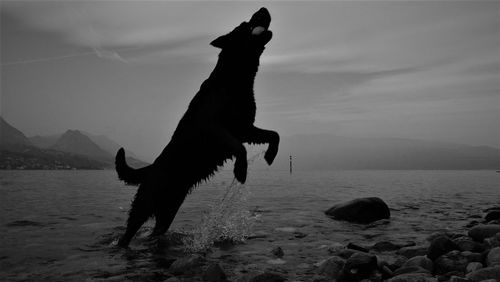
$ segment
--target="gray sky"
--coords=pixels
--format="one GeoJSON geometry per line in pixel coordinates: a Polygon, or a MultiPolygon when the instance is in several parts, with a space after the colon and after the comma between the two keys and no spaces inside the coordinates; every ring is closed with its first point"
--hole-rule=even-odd
{"type": "Polygon", "coordinates": [[[342,136],[415,138],[500,147],[500,1],[424,1],[406,2],[384,1],[280,2],[244,2],[80,1],[50,2],[2,1],[1,6],[1,114],[9,122],[29,136],[60,133],[68,129],[80,129],[96,134],[105,134],[148,160],[152,160],[168,141],[189,102],[214,66],[219,51],[208,44],[211,40],[229,31],[263,5],[269,9],[273,18],[270,28],[275,35],[263,55],[255,87],[258,110],[256,125],[276,130],[283,135],[311,133],[329,133],[342,136]]]}

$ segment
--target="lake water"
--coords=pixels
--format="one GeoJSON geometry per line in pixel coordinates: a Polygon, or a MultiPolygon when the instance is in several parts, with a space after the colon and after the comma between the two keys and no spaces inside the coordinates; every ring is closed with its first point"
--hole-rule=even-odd
{"type": "MultiPolygon", "coordinates": [[[[307,281],[315,273],[313,264],[329,256],[326,247],[350,242],[366,245],[385,240],[422,242],[429,233],[443,230],[462,231],[471,218],[482,214],[483,208],[500,204],[500,174],[492,171],[296,171],[291,175],[286,171],[261,170],[249,172],[245,188],[249,193],[246,204],[253,214],[260,215],[251,232],[258,236],[239,245],[226,247],[213,247],[207,255],[208,260],[217,261],[224,269],[229,278],[234,279],[247,272],[271,269],[282,273],[292,280],[307,281]],[[384,199],[391,209],[391,221],[370,227],[331,220],[322,213],[337,202],[368,196],[376,196],[384,199]],[[285,254],[281,260],[277,260],[269,253],[275,246],[281,246],[285,254]]],[[[154,252],[147,235],[152,224],[147,225],[132,242],[130,250],[116,249],[112,243],[122,232],[130,202],[137,187],[126,186],[118,181],[114,171],[0,171],[0,281],[7,281],[119,281],[124,279],[162,281],[168,276],[165,270],[178,253],[154,252]]],[[[203,215],[223,194],[233,178],[231,171],[221,171],[211,181],[200,186],[189,196],[179,212],[171,229],[188,232],[198,226],[203,215]]]]}

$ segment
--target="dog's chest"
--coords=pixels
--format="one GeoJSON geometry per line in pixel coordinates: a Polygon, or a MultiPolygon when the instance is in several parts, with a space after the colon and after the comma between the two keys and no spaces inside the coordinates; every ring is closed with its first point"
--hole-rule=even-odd
{"type": "Polygon", "coordinates": [[[244,125],[253,124],[255,120],[256,110],[256,104],[253,95],[245,93],[234,93],[237,94],[228,99],[223,110],[218,113],[219,118],[228,125],[238,127],[244,125]]]}

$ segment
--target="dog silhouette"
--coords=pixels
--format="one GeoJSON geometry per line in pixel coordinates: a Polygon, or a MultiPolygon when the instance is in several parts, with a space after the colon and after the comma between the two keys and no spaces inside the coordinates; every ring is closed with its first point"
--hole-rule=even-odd
{"type": "Polygon", "coordinates": [[[168,229],[185,198],[196,185],[212,176],[225,161],[234,157],[234,177],[243,184],[247,176],[247,153],[243,143],[256,144],[270,144],[264,156],[267,163],[271,165],[278,152],[279,136],[277,132],[258,128],[254,126],[256,107],[253,88],[261,54],[272,37],[272,32],[268,30],[271,20],[271,16],[266,8],[262,8],[251,16],[250,21],[242,23],[229,33],[212,41],[211,45],[221,49],[216,66],[208,78],[202,84],[179,123],[169,143],[151,165],[137,169],[132,168],[127,165],[123,148],[117,152],[115,163],[119,179],[130,185],[140,185],[132,202],[128,217],[126,231],[117,244],[125,248],[139,229],[150,217],[155,216],[155,226],[151,236],[164,234],[168,229]]]}

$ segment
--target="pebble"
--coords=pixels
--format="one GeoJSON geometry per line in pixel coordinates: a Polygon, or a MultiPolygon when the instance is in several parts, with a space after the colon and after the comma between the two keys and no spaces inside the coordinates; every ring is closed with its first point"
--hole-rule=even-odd
{"type": "Polygon", "coordinates": [[[431,275],[427,273],[407,273],[409,274],[404,274],[396,276],[390,279],[386,280],[388,282],[435,282],[439,281],[435,278],[431,277],[431,275]]]}
{"type": "Polygon", "coordinates": [[[339,278],[341,274],[343,268],[345,264],[345,261],[341,258],[337,256],[333,256],[319,263],[317,271],[317,274],[325,276],[330,279],[334,280],[339,278]]]}
{"type": "Polygon", "coordinates": [[[488,254],[486,258],[486,262],[487,266],[491,267],[492,266],[500,265],[500,247],[496,247],[492,249],[491,249],[488,254]]]}
{"type": "Polygon", "coordinates": [[[271,251],[272,255],[273,255],[278,258],[282,258],[284,255],[284,253],[281,247],[279,246],[274,248],[271,251]]]}
{"type": "Polygon", "coordinates": [[[467,257],[462,256],[460,252],[455,250],[448,253],[437,258],[434,262],[434,272],[437,274],[445,274],[453,271],[464,272],[468,263],[467,257]]]}
{"type": "Polygon", "coordinates": [[[398,254],[406,257],[407,258],[411,258],[417,256],[426,255],[428,250],[428,246],[422,245],[417,245],[419,246],[414,246],[404,247],[400,249],[396,252],[398,254]]]}
{"type": "Polygon", "coordinates": [[[404,263],[402,267],[420,267],[427,270],[427,271],[432,272],[433,270],[433,263],[430,259],[425,256],[416,256],[409,259],[409,260],[404,263]]]}
{"type": "Polygon", "coordinates": [[[468,273],[476,271],[482,268],[483,268],[483,267],[482,263],[478,262],[470,262],[466,267],[466,273],[468,273]]]}

